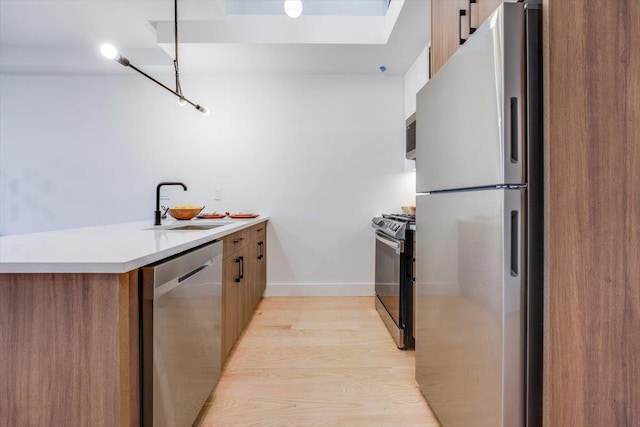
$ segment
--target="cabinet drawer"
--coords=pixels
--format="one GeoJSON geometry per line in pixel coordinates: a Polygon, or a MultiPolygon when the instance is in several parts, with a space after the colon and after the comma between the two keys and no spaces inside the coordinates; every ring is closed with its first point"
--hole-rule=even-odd
{"type": "Polygon", "coordinates": [[[248,239],[248,240],[253,241],[264,241],[266,234],[267,223],[263,222],[252,227],[247,230],[249,234],[248,239]]]}
{"type": "Polygon", "coordinates": [[[224,246],[224,258],[228,257],[240,249],[244,248],[247,244],[249,240],[248,228],[229,235],[223,238],[224,246]]]}

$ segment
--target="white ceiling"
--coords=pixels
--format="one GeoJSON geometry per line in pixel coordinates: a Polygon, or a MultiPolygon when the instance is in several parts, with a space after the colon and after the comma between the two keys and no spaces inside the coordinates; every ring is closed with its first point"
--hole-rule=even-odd
{"type": "MultiPolygon", "coordinates": [[[[304,15],[324,15],[347,16],[385,16],[390,0],[308,0],[303,2],[303,11],[304,15]]],[[[284,15],[283,0],[218,0],[222,10],[227,14],[258,15],[284,15]]]]}
{"type": "MultiPolygon", "coordinates": [[[[385,0],[303,0],[304,10],[300,18],[292,19],[285,16],[280,0],[179,0],[179,48],[182,74],[205,72],[226,73],[348,73],[369,74],[378,73],[381,65],[386,66],[389,74],[403,74],[430,39],[430,0],[391,0],[386,16],[379,13],[385,0]]],[[[173,0],[0,0],[0,72],[118,73],[128,71],[113,61],[106,60],[97,52],[100,43],[111,42],[135,65],[150,72],[171,72],[173,49],[173,0]]]]}

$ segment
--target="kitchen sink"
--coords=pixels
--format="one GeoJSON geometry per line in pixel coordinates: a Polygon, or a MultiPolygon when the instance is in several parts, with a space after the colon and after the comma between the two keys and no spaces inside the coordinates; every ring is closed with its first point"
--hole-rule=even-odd
{"type": "Polygon", "coordinates": [[[163,231],[168,231],[179,230],[177,231],[189,230],[198,231],[207,230],[223,226],[229,224],[229,222],[225,222],[219,221],[220,222],[213,223],[209,222],[205,223],[187,224],[170,224],[162,226],[156,226],[144,229],[146,230],[163,231]]]}
{"type": "Polygon", "coordinates": [[[171,231],[172,230],[206,230],[222,226],[222,224],[204,224],[200,225],[186,225],[178,227],[168,228],[167,230],[171,231]]]}

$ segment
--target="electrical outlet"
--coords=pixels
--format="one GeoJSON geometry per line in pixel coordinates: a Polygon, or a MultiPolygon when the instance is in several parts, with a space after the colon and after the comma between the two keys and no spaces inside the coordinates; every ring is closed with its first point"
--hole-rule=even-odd
{"type": "Polygon", "coordinates": [[[216,190],[215,189],[214,200],[222,200],[222,190],[220,189],[216,190]]]}

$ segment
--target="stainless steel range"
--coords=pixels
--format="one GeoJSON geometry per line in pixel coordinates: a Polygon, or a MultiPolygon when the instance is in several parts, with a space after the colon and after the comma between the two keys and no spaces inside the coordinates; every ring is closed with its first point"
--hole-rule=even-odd
{"type": "Polygon", "coordinates": [[[376,243],[375,262],[375,278],[376,308],[389,331],[400,349],[408,349],[414,347],[413,285],[414,281],[414,247],[415,215],[385,214],[380,217],[373,218],[372,225],[375,230],[376,243]]]}

